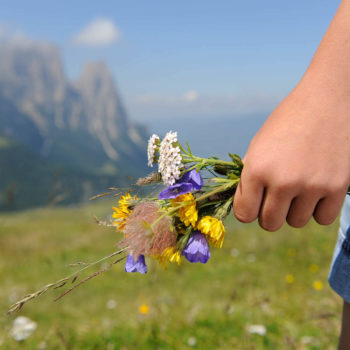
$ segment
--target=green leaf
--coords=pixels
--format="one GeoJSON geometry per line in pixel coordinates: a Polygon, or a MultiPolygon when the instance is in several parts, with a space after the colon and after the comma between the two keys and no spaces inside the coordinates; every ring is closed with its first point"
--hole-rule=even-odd
{"type": "Polygon", "coordinates": [[[240,177],[239,175],[241,174],[237,174],[234,172],[229,172],[227,175],[228,178],[233,180],[241,178],[240,177]]]}
{"type": "Polygon", "coordinates": [[[189,226],[186,231],[186,232],[183,237],[181,237],[178,243],[178,247],[180,251],[182,251],[186,245],[193,231],[192,226],[189,226]]]}
{"type": "Polygon", "coordinates": [[[216,183],[226,183],[231,182],[231,180],[226,178],[214,177],[216,178],[213,178],[209,181],[212,181],[216,183]]]}
{"type": "Polygon", "coordinates": [[[190,147],[188,142],[186,140],[186,144],[190,155],[194,155],[193,154],[190,147]]]}
{"type": "Polygon", "coordinates": [[[229,157],[233,160],[232,161],[241,167],[243,167],[243,163],[240,156],[236,154],[228,153],[229,157]]]}
{"type": "Polygon", "coordinates": [[[188,154],[186,150],[185,152],[185,150],[180,143],[178,145],[180,149],[183,153],[188,154]]]}

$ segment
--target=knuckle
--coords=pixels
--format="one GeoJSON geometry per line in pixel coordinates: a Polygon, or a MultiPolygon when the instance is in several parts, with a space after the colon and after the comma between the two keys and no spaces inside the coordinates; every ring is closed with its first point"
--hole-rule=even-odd
{"type": "Polygon", "coordinates": [[[335,183],[328,184],[327,187],[327,192],[332,195],[342,195],[345,193],[346,193],[348,186],[349,185],[343,182],[333,182],[335,183]]]}
{"type": "Polygon", "coordinates": [[[262,164],[264,163],[257,162],[256,163],[245,165],[246,174],[245,175],[252,181],[260,181],[266,178],[266,165],[262,164]]]}
{"type": "Polygon", "coordinates": [[[317,194],[323,197],[332,196],[342,195],[347,192],[346,191],[348,187],[348,180],[340,179],[336,179],[336,178],[331,180],[327,179],[309,179],[309,183],[306,183],[304,189],[310,193],[317,194]]]}
{"type": "Polygon", "coordinates": [[[283,177],[280,176],[274,179],[273,178],[271,184],[272,184],[275,191],[275,194],[280,197],[286,195],[290,195],[298,191],[303,185],[302,181],[298,180],[297,178],[293,178],[283,177]]]}
{"type": "Polygon", "coordinates": [[[338,191],[338,187],[333,183],[327,183],[317,182],[319,183],[314,183],[309,185],[307,189],[308,189],[310,193],[318,194],[323,197],[338,191]]]}
{"type": "Polygon", "coordinates": [[[296,186],[293,182],[289,181],[282,180],[278,182],[276,182],[275,187],[276,194],[278,197],[282,197],[286,195],[295,191],[296,186]]]}

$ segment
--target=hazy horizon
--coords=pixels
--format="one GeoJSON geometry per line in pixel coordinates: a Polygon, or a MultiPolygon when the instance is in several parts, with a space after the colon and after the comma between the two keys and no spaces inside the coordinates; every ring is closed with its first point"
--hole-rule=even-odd
{"type": "Polygon", "coordinates": [[[103,60],[108,64],[117,83],[130,116],[137,121],[153,116],[171,119],[175,110],[177,115],[206,114],[213,117],[224,114],[255,114],[270,111],[295,85],[303,74],[331,19],[340,1],[295,1],[291,3],[274,0],[265,1],[251,0],[246,2],[236,1],[225,1],[218,3],[197,0],[189,2],[182,0],[170,3],[153,0],[137,4],[120,1],[90,2],[79,0],[73,4],[65,0],[55,3],[38,0],[25,2],[4,0],[0,17],[0,37],[29,38],[35,40],[52,42],[61,49],[66,73],[72,80],[79,76],[85,61],[103,60]]]}

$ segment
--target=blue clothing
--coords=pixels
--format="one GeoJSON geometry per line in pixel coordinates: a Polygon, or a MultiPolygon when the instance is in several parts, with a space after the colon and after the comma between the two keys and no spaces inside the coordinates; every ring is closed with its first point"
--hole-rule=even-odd
{"type": "Polygon", "coordinates": [[[329,283],[333,290],[338,294],[346,301],[350,304],[350,195],[347,195],[344,203],[341,215],[338,237],[335,248],[332,261],[329,277],[329,283]]]}

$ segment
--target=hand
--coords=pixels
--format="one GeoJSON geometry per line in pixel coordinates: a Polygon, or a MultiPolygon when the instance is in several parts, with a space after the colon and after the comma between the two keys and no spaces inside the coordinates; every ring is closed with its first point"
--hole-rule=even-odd
{"type": "Polygon", "coordinates": [[[245,223],[254,221],[258,217],[260,226],[269,231],[278,230],[286,220],[292,227],[303,227],[313,215],[318,223],[326,225],[332,223],[339,213],[350,182],[350,98],[345,98],[334,88],[322,86],[317,79],[306,77],[296,88],[276,109],[269,117],[252,141],[244,159],[244,166],[239,186],[234,199],[234,212],[237,219],[245,223]]]}

